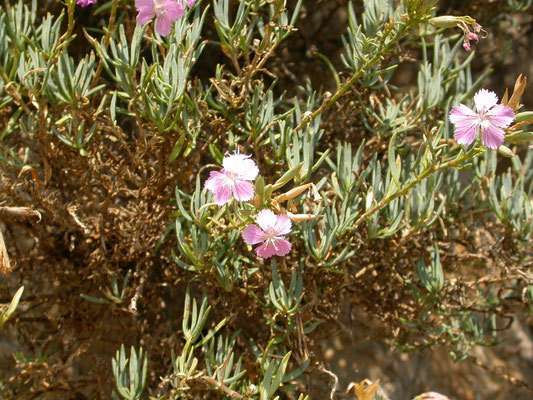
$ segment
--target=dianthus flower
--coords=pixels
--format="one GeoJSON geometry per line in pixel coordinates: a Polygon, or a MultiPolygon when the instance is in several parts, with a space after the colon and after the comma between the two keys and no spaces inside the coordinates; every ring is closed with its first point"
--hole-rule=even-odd
{"type": "Polygon", "coordinates": [[[482,144],[492,149],[496,149],[503,144],[505,133],[502,128],[507,128],[514,120],[515,112],[510,108],[501,104],[497,104],[498,98],[495,93],[482,88],[474,97],[474,102],[476,106],[477,112],[475,112],[465,105],[461,104],[452,109],[449,116],[450,121],[455,125],[455,132],[454,137],[459,144],[464,144],[469,145],[473,143],[480,128],[482,144]]]}
{"type": "Polygon", "coordinates": [[[257,244],[262,242],[263,244],[255,249],[257,255],[264,258],[268,258],[275,255],[280,256],[285,256],[291,251],[291,243],[286,240],[283,236],[291,232],[291,221],[286,215],[277,215],[268,208],[259,212],[257,216],[256,221],[259,226],[254,225],[250,225],[245,228],[242,235],[245,242],[251,245],[257,244]]]}
{"type": "Polygon", "coordinates": [[[227,203],[231,200],[232,194],[239,201],[248,201],[252,199],[254,194],[254,186],[250,181],[255,180],[259,172],[258,168],[254,161],[250,159],[250,156],[244,154],[236,153],[232,155],[226,155],[223,160],[223,168],[220,172],[216,171],[212,171],[204,186],[214,194],[214,202],[218,205],[223,205],[227,203]]]}
{"type": "Polygon", "coordinates": [[[156,18],[155,28],[156,32],[162,36],[167,36],[172,30],[172,24],[184,15],[185,11],[183,6],[180,2],[173,0],[136,0],[135,5],[138,12],[137,18],[137,22],[141,25],[148,23],[151,19],[156,18]]]}
{"type": "Polygon", "coordinates": [[[96,0],[77,0],[77,5],[78,5],[82,7],[86,7],[90,5],[94,4],[98,1],[96,0]]]}

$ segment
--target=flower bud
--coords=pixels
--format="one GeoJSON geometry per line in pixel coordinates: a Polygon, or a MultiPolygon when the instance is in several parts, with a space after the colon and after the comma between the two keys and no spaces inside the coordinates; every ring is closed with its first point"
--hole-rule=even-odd
{"type": "Polygon", "coordinates": [[[515,156],[515,154],[512,150],[507,147],[503,145],[502,145],[498,147],[498,152],[503,156],[509,158],[511,158],[515,156]]]}

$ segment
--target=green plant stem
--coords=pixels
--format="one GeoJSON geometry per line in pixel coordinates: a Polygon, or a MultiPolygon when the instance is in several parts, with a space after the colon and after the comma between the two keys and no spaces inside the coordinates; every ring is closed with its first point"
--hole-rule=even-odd
{"type": "Polygon", "coordinates": [[[431,167],[422,172],[412,181],[401,189],[383,199],[373,207],[360,216],[354,223],[353,228],[357,227],[375,213],[382,209],[395,199],[405,195],[417,184],[433,173],[443,170],[447,168],[454,167],[463,162],[475,157],[476,153],[475,151],[471,151],[458,157],[454,157],[453,159],[431,167]]]}
{"type": "Polygon", "coordinates": [[[373,58],[369,61],[347,81],[339,88],[335,94],[328,99],[325,100],[319,108],[310,114],[309,114],[301,121],[299,125],[295,127],[292,133],[299,131],[330,107],[336,103],[338,99],[344,95],[355,83],[358,80],[364,75],[367,70],[383,59],[383,54],[388,51],[393,44],[396,44],[405,33],[409,29],[421,21],[417,20],[414,21],[410,20],[409,23],[403,23],[393,38],[387,44],[383,44],[387,36],[392,32],[392,27],[383,35],[383,39],[380,47],[373,58]]]}

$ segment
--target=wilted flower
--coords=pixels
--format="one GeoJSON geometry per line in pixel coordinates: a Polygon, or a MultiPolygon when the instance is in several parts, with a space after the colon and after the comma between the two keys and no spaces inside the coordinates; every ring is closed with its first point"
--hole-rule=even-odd
{"type": "Polygon", "coordinates": [[[453,16],[440,16],[429,19],[428,23],[436,27],[443,28],[459,27],[463,31],[464,35],[463,47],[467,51],[471,51],[470,41],[474,40],[478,42],[481,35],[482,38],[487,36],[487,32],[483,30],[482,26],[469,16],[463,16],[459,17],[453,16]]]}
{"type": "Polygon", "coordinates": [[[505,133],[502,128],[507,128],[514,120],[514,111],[510,108],[501,104],[497,104],[498,98],[495,93],[484,89],[482,89],[475,94],[474,99],[477,111],[475,112],[465,105],[461,104],[452,109],[449,116],[450,121],[455,125],[455,132],[454,137],[459,144],[464,144],[468,145],[473,143],[480,128],[482,144],[492,149],[497,149],[504,141],[505,133]]]}
{"type": "Polygon", "coordinates": [[[155,28],[156,32],[162,36],[166,36],[171,33],[173,23],[184,15],[185,11],[183,6],[180,2],[173,0],[136,0],[135,5],[138,12],[137,18],[137,22],[142,25],[148,23],[151,19],[156,18],[155,28]]]}
{"type": "Polygon", "coordinates": [[[254,161],[250,159],[250,156],[243,154],[238,153],[231,155],[226,155],[223,160],[223,168],[220,172],[216,171],[212,171],[204,186],[214,194],[214,202],[218,205],[223,205],[227,203],[231,200],[232,194],[239,201],[248,201],[252,199],[254,194],[254,186],[250,181],[255,180],[259,172],[258,168],[254,161]]]}
{"type": "Polygon", "coordinates": [[[98,1],[96,0],[77,0],[77,5],[78,5],[82,7],[86,7],[90,5],[94,4],[98,1]]]}
{"type": "Polygon", "coordinates": [[[290,252],[292,245],[282,236],[291,232],[291,221],[286,215],[277,215],[268,208],[259,212],[257,216],[256,221],[259,226],[254,225],[250,225],[245,228],[242,235],[245,242],[251,245],[257,244],[262,242],[263,244],[255,249],[257,255],[264,258],[268,258],[275,255],[280,256],[285,256],[290,252]]]}

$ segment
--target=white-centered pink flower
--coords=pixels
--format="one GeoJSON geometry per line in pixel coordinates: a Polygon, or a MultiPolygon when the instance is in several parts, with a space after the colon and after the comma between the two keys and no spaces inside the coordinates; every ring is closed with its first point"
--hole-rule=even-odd
{"type": "Polygon", "coordinates": [[[261,257],[268,258],[275,255],[280,256],[285,256],[290,252],[292,245],[283,237],[291,232],[292,224],[289,218],[284,215],[277,215],[268,208],[259,212],[257,216],[256,221],[259,226],[254,225],[250,225],[245,228],[242,235],[245,242],[251,245],[262,243],[262,245],[256,248],[256,254],[261,257]]]}
{"type": "Polygon", "coordinates": [[[218,205],[223,205],[229,202],[233,195],[237,201],[248,201],[252,199],[254,195],[254,185],[250,182],[257,178],[259,171],[257,166],[254,161],[250,159],[250,156],[244,154],[236,153],[232,155],[226,155],[223,160],[223,168],[220,172],[216,171],[212,171],[204,186],[214,194],[214,202],[218,205]]]}
{"type": "Polygon", "coordinates": [[[474,95],[474,101],[477,112],[462,104],[453,108],[450,113],[449,117],[450,121],[455,125],[455,132],[454,137],[459,144],[469,145],[473,143],[479,130],[481,130],[481,138],[482,144],[492,149],[496,149],[503,144],[505,136],[503,128],[507,128],[514,120],[515,116],[513,109],[501,104],[497,104],[498,98],[494,92],[482,89],[474,95]]]}
{"type": "Polygon", "coordinates": [[[155,27],[156,32],[162,36],[168,36],[172,30],[173,23],[185,14],[185,10],[181,2],[174,0],[135,0],[135,5],[138,12],[137,21],[141,26],[147,23],[155,17],[156,20],[155,27]]]}

